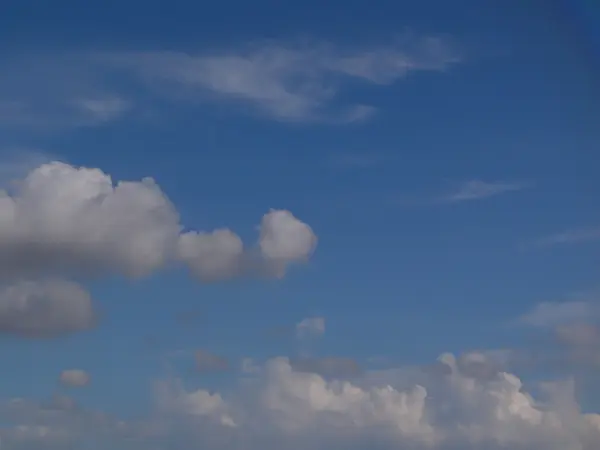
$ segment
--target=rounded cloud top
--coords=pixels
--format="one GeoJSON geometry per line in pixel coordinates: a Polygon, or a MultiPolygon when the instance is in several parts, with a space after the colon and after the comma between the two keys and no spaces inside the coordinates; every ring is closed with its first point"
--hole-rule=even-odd
{"type": "Polygon", "coordinates": [[[176,208],[151,177],[138,181],[122,181],[114,183],[110,176],[98,169],[81,168],[60,162],[50,162],[33,170],[10,191],[0,190],[0,278],[7,279],[37,276],[53,273],[82,274],[117,273],[131,277],[146,276],[169,263],[184,263],[203,281],[221,280],[246,273],[257,267],[277,266],[277,276],[283,275],[288,264],[308,259],[316,244],[316,236],[308,225],[295,218],[290,211],[272,210],[261,219],[259,253],[246,250],[239,236],[228,229],[220,229],[212,232],[192,231],[182,233],[183,228],[176,208]]]}

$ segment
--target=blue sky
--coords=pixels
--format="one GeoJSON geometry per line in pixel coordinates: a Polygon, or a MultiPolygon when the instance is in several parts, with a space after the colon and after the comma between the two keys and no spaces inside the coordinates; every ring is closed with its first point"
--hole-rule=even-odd
{"type": "MultiPolygon", "coordinates": [[[[523,372],[522,380],[574,375],[583,409],[598,409],[591,396],[594,363],[582,363],[581,337],[598,334],[598,280],[600,229],[598,150],[600,139],[600,9],[590,1],[392,2],[220,2],[207,4],[176,1],[161,5],[126,2],[63,2],[8,1],[0,18],[0,179],[13,199],[23,198],[16,234],[0,235],[0,270],[0,322],[2,359],[9,362],[1,375],[0,399],[27,398],[41,401],[60,391],[93,408],[124,416],[144,414],[153,407],[152,385],[161,378],[180,378],[187,388],[229,391],[239,384],[241,360],[251,357],[259,366],[274,357],[312,358],[319,372],[325,357],[354,359],[367,374],[386,368],[430,365],[442,352],[530,351],[540,345],[550,348],[552,362],[523,372]],[[93,204],[68,203],[95,183],[66,177],[31,190],[10,183],[53,162],[62,161],[68,169],[97,168],[117,182],[152,178],[177,211],[158,213],[132,195],[96,216],[93,204]],[[153,238],[128,245],[144,232],[161,233],[172,225],[187,230],[232,229],[247,246],[241,257],[249,273],[227,270],[226,279],[203,280],[206,261],[219,259],[220,246],[206,257],[200,250],[189,258],[162,248],[158,264],[137,279],[124,269],[157,255],[153,238]],[[102,319],[79,330],[59,319],[50,327],[50,308],[64,318],[76,307],[43,290],[27,299],[31,312],[10,312],[17,301],[10,288],[24,282],[39,283],[56,278],[85,287],[102,319]],[[272,225],[276,257],[256,244],[262,217],[272,209],[291,211],[292,219],[272,225]],[[203,349],[227,361],[229,371],[195,371],[194,350],[203,349]],[[91,375],[89,387],[73,389],[74,382],[56,380],[63,370],[76,368],[91,375]],[[33,250],[40,263],[14,263],[21,253],[33,250]],[[313,318],[309,323],[311,337],[297,335],[298,323],[313,318]],[[31,328],[46,326],[59,334],[40,337],[31,328]],[[78,268],[91,263],[92,272],[81,273],[78,268]]],[[[594,344],[592,359],[600,357],[600,337],[594,344]]]]}

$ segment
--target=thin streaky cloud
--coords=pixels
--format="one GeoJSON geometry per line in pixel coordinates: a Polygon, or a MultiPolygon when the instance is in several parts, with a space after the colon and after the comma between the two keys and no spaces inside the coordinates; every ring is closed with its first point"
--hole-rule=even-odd
{"type": "Polygon", "coordinates": [[[600,240],[600,227],[588,227],[584,228],[575,228],[540,238],[533,242],[533,246],[540,248],[551,247],[557,245],[561,245],[576,244],[600,240]]]}
{"type": "Polygon", "coordinates": [[[208,102],[229,104],[233,108],[279,121],[339,125],[362,122],[369,119],[379,111],[376,106],[359,102],[344,102],[340,100],[346,81],[360,82],[365,85],[388,86],[412,73],[427,71],[440,72],[459,62],[462,58],[445,39],[427,36],[396,40],[389,45],[346,48],[319,41],[292,44],[272,41],[239,46],[230,49],[188,53],[177,51],[96,52],[92,51],[24,55],[18,58],[0,60],[0,127],[38,130],[93,126],[99,126],[124,117],[133,110],[139,113],[148,99],[155,97],[178,103],[204,104],[208,102]],[[134,98],[124,98],[119,80],[140,88],[134,98]]]}
{"type": "Polygon", "coordinates": [[[461,60],[458,54],[442,39],[430,37],[403,41],[392,46],[346,49],[327,43],[313,43],[306,45],[288,45],[270,42],[252,45],[240,50],[195,54],[179,52],[137,52],[98,55],[98,60],[135,75],[149,87],[162,94],[181,99],[207,101],[230,101],[248,105],[265,115],[278,121],[344,123],[366,120],[376,111],[375,106],[360,104],[338,105],[336,100],[346,78],[381,86],[390,85],[412,72],[423,71],[441,71],[461,60]]]}
{"type": "Polygon", "coordinates": [[[12,57],[0,57],[0,127],[10,129],[19,129],[39,131],[59,130],[80,127],[99,126],[123,117],[132,107],[133,100],[125,98],[107,77],[108,73],[90,62],[88,56],[82,52],[59,52],[43,54],[38,52],[12,57]]]}
{"type": "Polygon", "coordinates": [[[131,102],[115,96],[110,97],[100,98],[80,98],[72,101],[72,104],[83,113],[100,122],[110,121],[121,115],[132,107],[131,102]]]}
{"type": "Polygon", "coordinates": [[[50,100],[43,102],[33,100],[25,101],[0,102],[0,127],[35,129],[58,129],[100,126],[123,116],[132,108],[132,102],[115,96],[103,97],[63,99],[50,100]]]}
{"type": "Polygon", "coordinates": [[[472,201],[482,200],[500,195],[523,190],[531,187],[534,183],[521,181],[499,182],[488,182],[476,179],[463,182],[455,187],[440,194],[403,194],[390,197],[390,202],[396,205],[408,207],[439,205],[449,205],[472,201]]]}
{"type": "Polygon", "coordinates": [[[511,192],[519,191],[531,187],[531,183],[519,181],[503,182],[488,182],[480,180],[470,180],[462,184],[455,190],[438,198],[438,201],[444,203],[454,203],[477,200],[483,199],[511,192]]]}

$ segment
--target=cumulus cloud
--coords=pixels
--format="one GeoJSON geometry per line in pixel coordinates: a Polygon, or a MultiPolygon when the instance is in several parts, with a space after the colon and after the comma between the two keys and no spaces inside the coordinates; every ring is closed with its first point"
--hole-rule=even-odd
{"type": "MultiPolygon", "coordinates": [[[[599,416],[582,414],[577,408],[573,393],[569,386],[556,386],[545,391],[546,397],[537,399],[524,391],[522,381],[512,373],[500,372],[481,380],[465,375],[453,355],[443,355],[439,362],[449,368],[445,375],[420,375],[412,381],[407,377],[390,377],[390,383],[381,385],[358,381],[328,380],[316,374],[296,371],[287,358],[276,358],[266,364],[263,381],[255,395],[230,400],[225,407],[220,401],[212,420],[218,420],[224,407],[236,423],[238,431],[247,433],[248,443],[257,438],[256,429],[270,430],[273,441],[284,438],[292,448],[326,448],[332,446],[373,445],[377,448],[393,448],[474,449],[485,448],[550,449],[581,448],[592,450],[600,441],[599,416]]],[[[201,402],[211,404],[204,390],[201,402]]]]}
{"type": "Polygon", "coordinates": [[[59,381],[64,385],[72,387],[82,387],[87,386],[90,382],[90,375],[86,371],[79,369],[69,369],[61,372],[59,377],[59,381]]]}
{"type": "Polygon", "coordinates": [[[210,232],[184,231],[177,210],[153,179],[113,182],[110,176],[98,169],[73,166],[55,161],[42,164],[0,190],[0,332],[29,337],[49,337],[87,329],[96,324],[97,315],[94,311],[90,294],[77,284],[61,278],[117,274],[135,278],[147,276],[170,264],[184,264],[200,281],[211,282],[244,275],[254,275],[282,277],[291,264],[305,262],[313,253],[318,239],[311,228],[287,210],[271,210],[262,217],[257,245],[246,248],[239,237],[229,229],[221,229],[210,232]]]}
{"type": "Polygon", "coordinates": [[[178,212],[153,179],[147,178],[140,181],[122,181],[114,184],[110,176],[98,169],[76,167],[60,162],[50,162],[33,170],[10,192],[0,190],[0,279],[56,273],[96,274],[110,272],[135,277],[146,276],[169,263],[183,262],[203,281],[213,281],[253,272],[259,267],[271,267],[274,275],[282,276],[290,263],[305,261],[312,253],[316,244],[316,237],[311,228],[284,210],[272,210],[263,217],[259,232],[258,252],[244,249],[241,239],[231,231],[224,229],[211,232],[182,231],[178,212]]]}
{"type": "MultiPolygon", "coordinates": [[[[3,416],[19,422],[24,431],[32,426],[46,427],[48,439],[60,432],[72,439],[87,431],[96,439],[118,438],[144,445],[159,444],[159,449],[183,443],[210,449],[254,449],[275,447],[278,442],[286,442],[286,448],[403,448],[417,450],[500,449],[539,450],[595,450],[600,443],[600,415],[582,412],[577,402],[573,382],[544,382],[539,385],[536,396],[529,393],[516,375],[502,371],[474,377],[465,362],[482,360],[477,354],[466,357],[462,363],[450,354],[443,354],[437,364],[446,368],[442,373],[400,368],[371,374],[349,381],[296,370],[290,360],[282,357],[269,360],[253,380],[243,383],[227,394],[200,389],[187,390],[179,380],[173,379],[158,383],[155,390],[156,409],[152,415],[135,421],[123,421],[85,410],[63,409],[47,415],[42,408],[20,400],[6,408],[3,416]]],[[[6,437],[18,431],[14,426],[4,431],[6,437]]]]}
{"type": "Polygon", "coordinates": [[[88,329],[94,326],[97,320],[97,315],[94,310],[90,294],[78,284],[61,280],[44,280],[42,281],[21,281],[0,288],[0,333],[5,333],[27,337],[52,337],[88,329]]]}
{"type": "Polygon", "coordinates": [[[296,219],[289,211],[272,209],[269,213],[265,214],[261,222],[260,229],[259,245],[261,253],[264,258],[279,277],[283,276],[287,267],[290,263],[307,261],[312,254],[317,244],[317,238],[310,226],[296,219]]]}

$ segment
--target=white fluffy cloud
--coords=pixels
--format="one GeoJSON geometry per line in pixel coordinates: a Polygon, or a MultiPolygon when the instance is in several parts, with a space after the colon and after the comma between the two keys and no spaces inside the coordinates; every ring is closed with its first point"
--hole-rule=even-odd
{"type": "Polygon", "coordinates": [[[0,332],[29,337],[50,337],[83,330],[93,327],[96,323],[96,314],[93,309],[92,300],[88,292],[80,286],[75,283],[59,280],[21,281],[0,288],[0,332]]]}
{"type": "MultiPolygon", "coordinates": [[[[21,414],[11,416],[25,427],[34,425],[46,427],[48,438],[69,431],[71,437],[82,436],[82,424],[93,423],[95,431],[101,424],[106,431],[103,437],[135,439],[139,445],[152,445],[156,448],[171,448],[181,442],[209,449],[252,449],[275,448],[284,441],[287,448],[354,448],[454,450],[507,449],[530,450],[596,450],[600,444],[600,415],[583,413],[578,406],[572,382],[540,383],[537,398],[527,392],[521,380],[515,374],[499,371],[482,378],[474,377],[464,371],[455,357],[445,353],[437,362],[448,370],[434,373],[413,368],[399,369],[367,374],[350,382],[344,379],[326,379],[317,374],[296,371],[287,358],[272,358],[253,378],[247,379],[227,395],[202,389],[188,391],[177,379],[159,383],[156,388],[156,413],[142,421],[125,422],[81,410],[57,410],[51,415],[44,414],[41,406],[26,414],[21,401],[21,414]]],[[[472,355],[467,359],[484,361],[485,355],[472,355]]],[[[15,433],[14,428],[0,433],[8,436],[15,433]]]]}
{"type": "Polygon", "coordinates": [[[89,293],[75,283],[57,280],[55,276],[95,276],[112,273],[132,277],[147,276],[168,264],[183,263],[202,281],[216,281],[247,274],[283,276],[291,263],[307,261],[314,250],[317,239],[312,229],[285,210],[271,210],[263,217],[256,246],[245,248],[240,238],[227,228],[209,232],[183,231],[178,212],[151,177],[138,181],[123,181],[114,183],[110,176],[98,169],[77,167],[61,162],[50,162],[33,169],[22,179],[0,191],[0,332],[33,337],[45,337],[87,329],[95,325],[96,318],[89,293]]]}
{"type": "Polygon", "coordinates": [[[208,281],[231,277],[253,268],[248,266],[274,266],[279,277],[290,263],[302,261],[309,257],[316,245],[316,238],[310,227],[296,218],[288,211],[272,210],[263,217],[260,229],[259,256],[247,257],[254,252],[245,250],[240,238],[230,230],[223,229],[208,233],[191,231],[183,233],[176,209],[153,180],[113,182],[110,176],[98,169],[78,168],[61,162],[52,162],[36,168],[25,177],[14,192],[0,191],[0,278],[7,278],[55,273],[117,272],[134,277],[145,276],[171,262],[181,261],[187,264],[200,279],[208,281]]]}
{"type": "Polygon", "coordinates": [[[577,449],[593,450],[600,444],[600,416],[581,413],[577,406],[571,384],[543,384],[545,397],[535,399],[524,390],[522,381],[511,373],[499,372],[484,379],[474,378],[463,372],[453,355],[446,354],[439,359],[448,369],[446,374],[427,374],[423,372],[402,376],[392,373],[387,376],[387,384],[362,381],[327,380],[317,374],[297,372],[286,358],[276,358],[266,364],[263,378],[254,386],[257,390],[226,401],[220,395],[201,390],[187,393],[187,399],[209,420],[222,422],[224,410],[239,434],[245,435],[249,443],[265,438],[265,430],[272,435],[273,443],[283,438],[293,448],[324,448],[334,446],[371,445],[377,448],[438,449],[577,449]]]}

